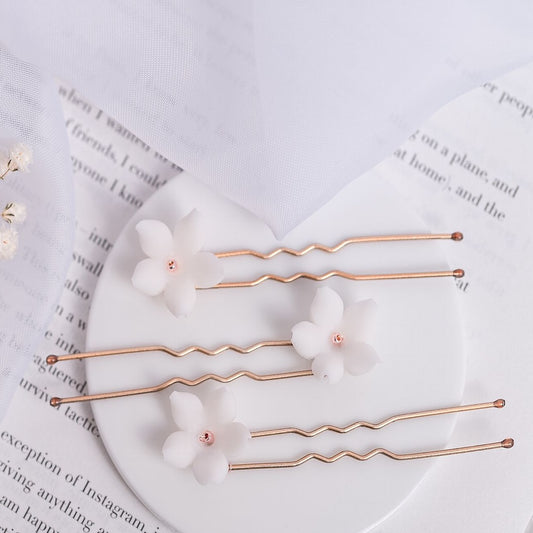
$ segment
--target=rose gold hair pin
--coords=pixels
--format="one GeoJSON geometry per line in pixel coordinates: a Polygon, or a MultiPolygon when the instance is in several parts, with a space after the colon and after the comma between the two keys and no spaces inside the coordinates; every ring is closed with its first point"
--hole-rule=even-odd
{"type": "Polygon", "coordinates": [[[328,246],[321,244],[311,244],[299,250],[285,247],[279,247],[267,253],[246,249],[213,253],[201,250],[205,240],[204,221],[199,212],[195,209],[177,223],[173,234],[163,222],[156,220],[142,220],[136,226],[142,251],[148,256],[137,264],[132,277],[132,283],[135,288],[149,296],[163,295],[168,309],[176,316],[188,315],[193,308],[196,298],[196,289],[254,287],[268,280],[284,283],[290,283],[301,278],[317,281],[323,281],[335,276],[354,281],[393,280],[450,277],[459,278],[465,276],[462,269],[439,271],[359,274],[336,270],[331,270],[321,274],[301,272],[286,276],[271,274],[265,274],[255,279],[244,281],[224,281],[224,268],[220,259],[235,257],[250,256],[264,260],[269,260],[281,254],[285,254],[301,257],[314,250],[330,253],[335,253],[351,244],[409,241],[447,240],[460,241],[464,238],[461,232],[442,234],[411,234],[353,237],[346,239],[334,246],[328,246]]]}
{"type": "MultiPolygon", "coordinates": [[[[383,448],[376,448],[364,454],[345,450],[328,457],[317,453],[309,453],[297,459],[290,461],[235,464],[228,465],[230,470],[241,470],[296,467],[301,465],[310,460],[315,459],[327,463],[332,463],[344,457],[349,457],[361,461],[365,461],[381,454],[395,460],[406,460],[435,457],[501,448],[512,448],[515,442],[511,437],[504,440],[485,444],[438,450],[409,453],[395,453],[383,448]]],[[[415,412],[392,416],[378,423],[373,423],[365,421],[357,421],[347,426],[341,427],[330,425],[323,425],[311,431],[307,431],[294,427],[257,431],[251,432],[252,438],[287,434],[291,433],[306,437],[313,437],[326,431],[332,431],[338,433],[347,433],[359,427],[363,427],[375,430],[380,429],[394,422],[404,420],[490,408],[501,408],[505,406],[505,402],[502,398],[493,402],[415,412]]]]}
{"type": "Polygon", "coordinates": [[[174,377],[160,384],[150,387],[65,398],[52,398],[51,402],[54,406],[64,403],[71,403],[106,399],[158,392],[176,384],[195,386],[208,381],[227,383],[242,377],[246,377],[258,381],[268,381],[309,376],[314,375],[322,381],[334,384],[341,380],[345,372],[354,375],[359,375],[370,371],[380,359],[371,343],[375,334],[377,304],[372,300],[362,300],[344,309],[344,304],[338,293],[327,287],[322,287],[317,290],[309,312],[311,320],[298,323],[291,328],[291,340],[272,340],[259,342],[243,348],[229,343],[211,350],[200,346],[189,346],[179,351],[163,346],[147,346],[62,355],[49,355],[47,359],[48,365],[67,360],[161,351],[178,358],[197,352],[210,356],[215,356],[229,350],[242,354],[248,354],[263,347],[293,347],[297,354],[308,360],[312,360],[311,369],[268,374],[258,374],[242,369],[226,377],[210,373],[194,379],[187,379],[183,377],[174,377]]]}
{"type": "MultiPolygon", "coordinates": [[[[412,234],[354,237],[344,240],[332,248],[321,244],[313,244],[299,250],[283,247],[276,248],[269,253],[265,254],[249,249],[215,253],[216,258],[223,258],[243,256],[247,255],[266,260],[270,259],[282,253],[300,257],[315,249],[329,253],[335,253],[350,244],[365,243],[434,240],[448,240],[459,241],[463,240],[463,234],[459,232],[448,234],[412,234]]],[[[318,281],[323,281],[335,276],[355,281],[366,281],[421,278],[442,277],[463,277],[465,272],[461,269],[455,269],[450,271],[441,271],[377,274],[353,274],[337,270],[332,270],[320,275],[302,272],[285,277],[270,274],[266,274],[252,281],[218,283],[214,288],[230,288],[255,286],[268,280],[289,283],[302,278],[318,281]]]]}
{"type": "Polygon", "coordinates": [[[293,460],[266,462],[239,463],[234,461],[240,456],[251,439],[292,434],[310,438],[326,432],[345,434],[362,427],[377,431],[396,422],[434,416],[495,408],[503,408],[506,402],[502,399],[491,402],[434,409],[395,415],[376,423],[365,421],[356,421],[345,426],[323,425],[311,430],[290,427],[253,431],[249,431],[244,424],[235,420],[235,403],[229,390],[220,388],[211,391],[203,404],[195,394],[183,392],[174,392],[170,395],[171,413],[178,430],[168,436],[163,445],[162,451],[165,461],[174,466],[182,469],[191,466],[194,475],[200,484],[220,483],[229,471],[283,468],[297,467],[313,459],[326,463],[332,463],[346,457],[361,461],[365,461],[379,455],[384,455],[395,460],[409,460],[445,456],[501,448],[511,448],[515,442],[511,438],[484,444],[409,453],[396,453],[384,448],[375,448],[365,453],[343,450],[329,456],[314,452],[307,453],[293,460]],[[190,444],[197,441],[196,448],[190,444]]]}

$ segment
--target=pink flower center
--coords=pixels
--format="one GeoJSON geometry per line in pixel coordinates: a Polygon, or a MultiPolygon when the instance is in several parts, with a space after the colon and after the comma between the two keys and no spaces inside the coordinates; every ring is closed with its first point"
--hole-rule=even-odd
{"type": "Polygon", "coordinates": [[[202,433],[198,437],[200,442],[205,445],[208,446],[212,445],[215,441],[215,437],[213,433],[211,431],[207,430],[202,433]]]}
{"type": "Polygon", "coordinates": [[[337,332],[332,335],[331,340],[334,345],[340,345],[344,341],[344,337],[341,333],[337,332]]]}
{"type": "Polygon", "coordinates": [[[167,263],[167,270],[171,273],[172,273],[176,272],[178,268],[178,264],[176,260],[174,259],[169,259],[167,263]]]}

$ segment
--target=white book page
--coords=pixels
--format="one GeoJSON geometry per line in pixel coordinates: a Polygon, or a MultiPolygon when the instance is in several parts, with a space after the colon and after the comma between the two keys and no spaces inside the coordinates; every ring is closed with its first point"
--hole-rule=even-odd
{"type": "MultiPolygon", "coordinates": [[[[510,451],[502,450],[440,460],[405,505],[375,531],[490,532],[523,532],[532,511],[525,495],[533,493],[533,466],[529,454],[531,412],[527,409],[528,376],[533,374],[526,349],[531,345],[527,312],[532,286],[529,273],[533,262],[529,235],[531,196],[528,170],[531,166],[531,117],[525,109],[533,99],[530,68],[458,100],[440,112],[376,171],[388,174],[404,199],[417,208],[435,231],[464,231],[466,240],[451,247],[451,266],[464,267],[468,275],[457,284],[463,301],[468,363],[465,402],[485,401],[504,396],[509,405],[502,411],[469,415],[460,419],[451,445],[487,442],[512,435],[518,444],[510,451]],[[421,161],[444,179],[434,178],[430,171],[424,171],[416,162],[421,161]],[[460,186],[472,194],[471,202],[457,191],[460,186]]],[[[27,531],[45,531],[85,531],[97,533],[121,531],[168,531],[132,495],[108,460],[88,405],[49,407],[49,397],[83,393],[86,389],[83,367],[78,361],[50,368],[43,363],[47,352],[74,352],[84,348],[84,331],[92,293],[106,256],[125,222],[151,193],[179,170],[68,88],[61,89],[73,159],[77,197],[77,229],[74,259],[60,304],[42,346],[20,386],[9,413],[0,428],[0,530],[27,531]]]]}
{"type": "Polygon", "coordinates": [[[533,67],[529,66],[483,86],[446,106],[424,125],[378,169],[396,186],[403,199],[414,206],[433,230],[464,231],[465,241],[449,247],[451,266],[465,268],[466,277],[456,280],[462,303],[466,342],[467,370],[464,403],[473,403],[505,398],[508,405],[502,410],[459,416],[450,447],[487,442],[513,437],[516,445],[512,449],[441,459],[400,510],[375,531],[382,533],[402,531],[475,533],[524,532],[533,512],[533,481],[531,380],[533,373],[531,313],[533,258],[532,234],[533,220],[533,67]]]}
{"type": "Polygon", "coordinates": [[[47,353],[76,353],[84,350],[86,322],[92,295],[106,257],[122,227],[136,209],[158,188],[181,170],[167,161],[114,121],[81,98],[74,90],[62,85],[60,91],[71,148],[76,198],[76,232],[73,259],[65,281],[64,290],[42,344],[20,384],[7,415],[0,427],[0,532],[41,533],[107,533],[124,532],[163,533],[170,530],[153,517],[126,487],[107,456],[89,405],[82,404],[54,408],[49,405],[50,397],[82,394],[87,391],[83,363],[75,361],[49,367],[45,362],[47,353]]]}

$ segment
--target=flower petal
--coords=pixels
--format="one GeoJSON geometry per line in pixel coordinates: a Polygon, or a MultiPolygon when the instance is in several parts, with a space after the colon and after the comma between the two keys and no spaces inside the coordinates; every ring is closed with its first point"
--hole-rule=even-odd
{"type": "Polygon", "coordinates": [[[225,455],[228,459],[233,459],[239,456],[246,447],[249,442],[251,437],[249,429],[243,424],[239,422],[232,422],[217,428],[215,444],[225,455]]]}
{"type": "Polygon", "coordinates": [[[131,279],[133,286],[138,290],[150,296],[154,296],[159,294],[164,290],[168,280],[168,274],[161,259],[159,261],[149,258],[148,258],[141,261],[137,264],[131,279]]]}
{"type": "Polygon", "coordinates": [[[229,469],[228,461],[223,453],[218,449],[214,448],[210,448],[204,450],[197,456],[192,465],[193,472],[196,479],[201,485],[214,484],[219,484],[224,480],[229,469]]]}
{"type": "Polygon", "coordinates": [[[164,293],[165,302],[168,308],[176,317],[189,315],[193,308],[196,300],[196,291],[192,279],[185,275],[178,275],[168,283],[164,293]]]}
{"type": "Polygon", "coordinates": [[[139,237],[140,245],[146,255],[154,259],[166,259],[173,254],[173,244],[172,235],[169,229],[162,221],[147,219],[139,222],[136,226],[139,237]]]}
{"type": "Polygon", "coordinates": [[[319,353],[323,351],[327,342],[328,331],[308,321],[303,321],[292,327],[292,336],[291,341],[297,353],[301,356],[307,359],[314,359],[319,353]]]}
{"type": "Polygon", "coordinates": [[[174,242],[174,248],[179,259],[187,259],[199,251],[205,242],[205,220],[201,214],[197,209],[193,209],[190,213],[177,222],[175,227],[173,236],[174,242]]]}
{"type": "Polygon", "coordinates": [[[310,313],[311,321],[318,325],[328,329],[336,328],[340,323],[342,319],[344,306],[341,297],[335,291],[328,287],[322,287],[317,290],[311,306],[310,313]]]}
{"type": "Polygon", "coordinates": [[[375,332],[377,311],[377,305],[375,301],[371,299],[367,299],[356,303],[348,307],[345,312],[343,317],[341,329],[346,338],[350,340],[365,342],[372,340],[375,332]]]}
{"type": "Polygon", "coordinates": [[[231,422],[235,419],[236,409],[234,396],[228,388],[223,387],[219,387],[209,392],[204,402],[207,424],[211,427],[217,427],[231,422]]]}
{"type": "Polygon", "coordinates": [[[349,344],[350,351],[344,355],[344,362],[347,372],[353,375],[360,375],[368,372],[380,361],[376,351],[371,345],[361,342],[355,342],[349,344]]]}
{"type": "Polygon", "coordinates": [[[179,429],[195,433],[202,431],[206,422],[205,411],[204,407],[198,397],[191,393],[174,391],[170,396],[171,411],[173,419],[179,429]]]}
{"type": "Polygon", "coordinates": [[[177,468],[187,468],[195,459],[200,449],[197,437],[192,433],[185,431],[177,431],[168,436],[163,445],[162,452],[165,461],[177,468]]]}
{"type": "Polygon", "coordinates": [[[186,267],[189,273],[194,280],[195,286],[201,288],[206,288],[211,287],[219,283],[224,278],[224,271],[222,261],[212,253],[208,252],[197,252],[187,263],[186,267]]]}
{"type": "Polygon", "coordinates": [[[0,229],[0,259],[9,259],[13,258],[16,252],[18,245],[18,232],[14,228],[10,227],[4,229],[0,229]]]}
{"type": "Polygon", "coordinates": [[[313,374],[322,381],[329,384],[334,384],[339,382],[342,378],[344,374],[344,364],[343,357],[339,354],[332,352],[324,353],[319,355],[313,360],[312,367],[313,374]]]}

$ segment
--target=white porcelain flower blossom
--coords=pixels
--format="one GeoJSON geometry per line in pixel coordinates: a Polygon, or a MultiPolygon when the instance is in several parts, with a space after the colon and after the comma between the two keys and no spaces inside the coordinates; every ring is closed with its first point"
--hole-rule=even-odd
{"type": "Polygon", "coordinates": [[[224,274],[221,261],[212,253],[200,250],[205,240],[203,220],[199,212],[195,209],[176,224],[173,234],[163,222],[156,220],[142,220],[136,226],[142,250],[149,257],[138,263],[132,277],[133,286],[147,295],[154,296],[163,293],[167,307],[176,316],[188,315],[193,309],[196,299],[196,288],[206,288],[214,286],[222,280],[224,274]]]}
{"type": "Polygon", "coordinates": [[[10,227],[0,228],[0,259],[12,259],[16,252],[18,245],[18,233],[14,228],[10,227]]]}
{"type": "Polygon", "coordinates": [[[202,485],[222,483],[229,469],[229,460],[236,458],[243,451],[250,439],[250,432],[244,424],[235,421],[235,404],[234,397],[228,389],[221,387],[211,391],[203,404],[195,394],[184,392],[173,392],[170,396],[172,416],[178,429],[165,440],[162,450],[164,460],[177,468],[184,469],[190,466],[197,481],[202,485]]]}
{"type": "Polygon", "coordinates": [[[25,221],[27,214],[27,210],[25,205],[15,202],[9,202],[5,207],[1,215],[3,219],[10,223],[21,224],[25,221]]]}
{"type": "Polygon", "coordinates": [[[352,375],[359,375],[367,372],[372,369],[379,360],[375,349],[369,344],[374,332],[377,304],[371,299],[358,302],[344,310],[344,306],[341,298],[335,291],[327,287],[318,288],[311,306],[310,313],[311,321],[304,321],[297,324],[292,328],[292,343],[298,354],[307,359],[313,359],[312,368],[313,374],[323,381],[332,384],[339,382],[343,376],[345,370],[352,375]]]}
{"type": "Polygon", "coordinates": [[[33,156],[31,148],[28,147],[22,143],[17,143],[10,148],[9,152],[8,169],[11,171],[24,171],[28,170],[29,166],[33,160],[33,156]]]}

